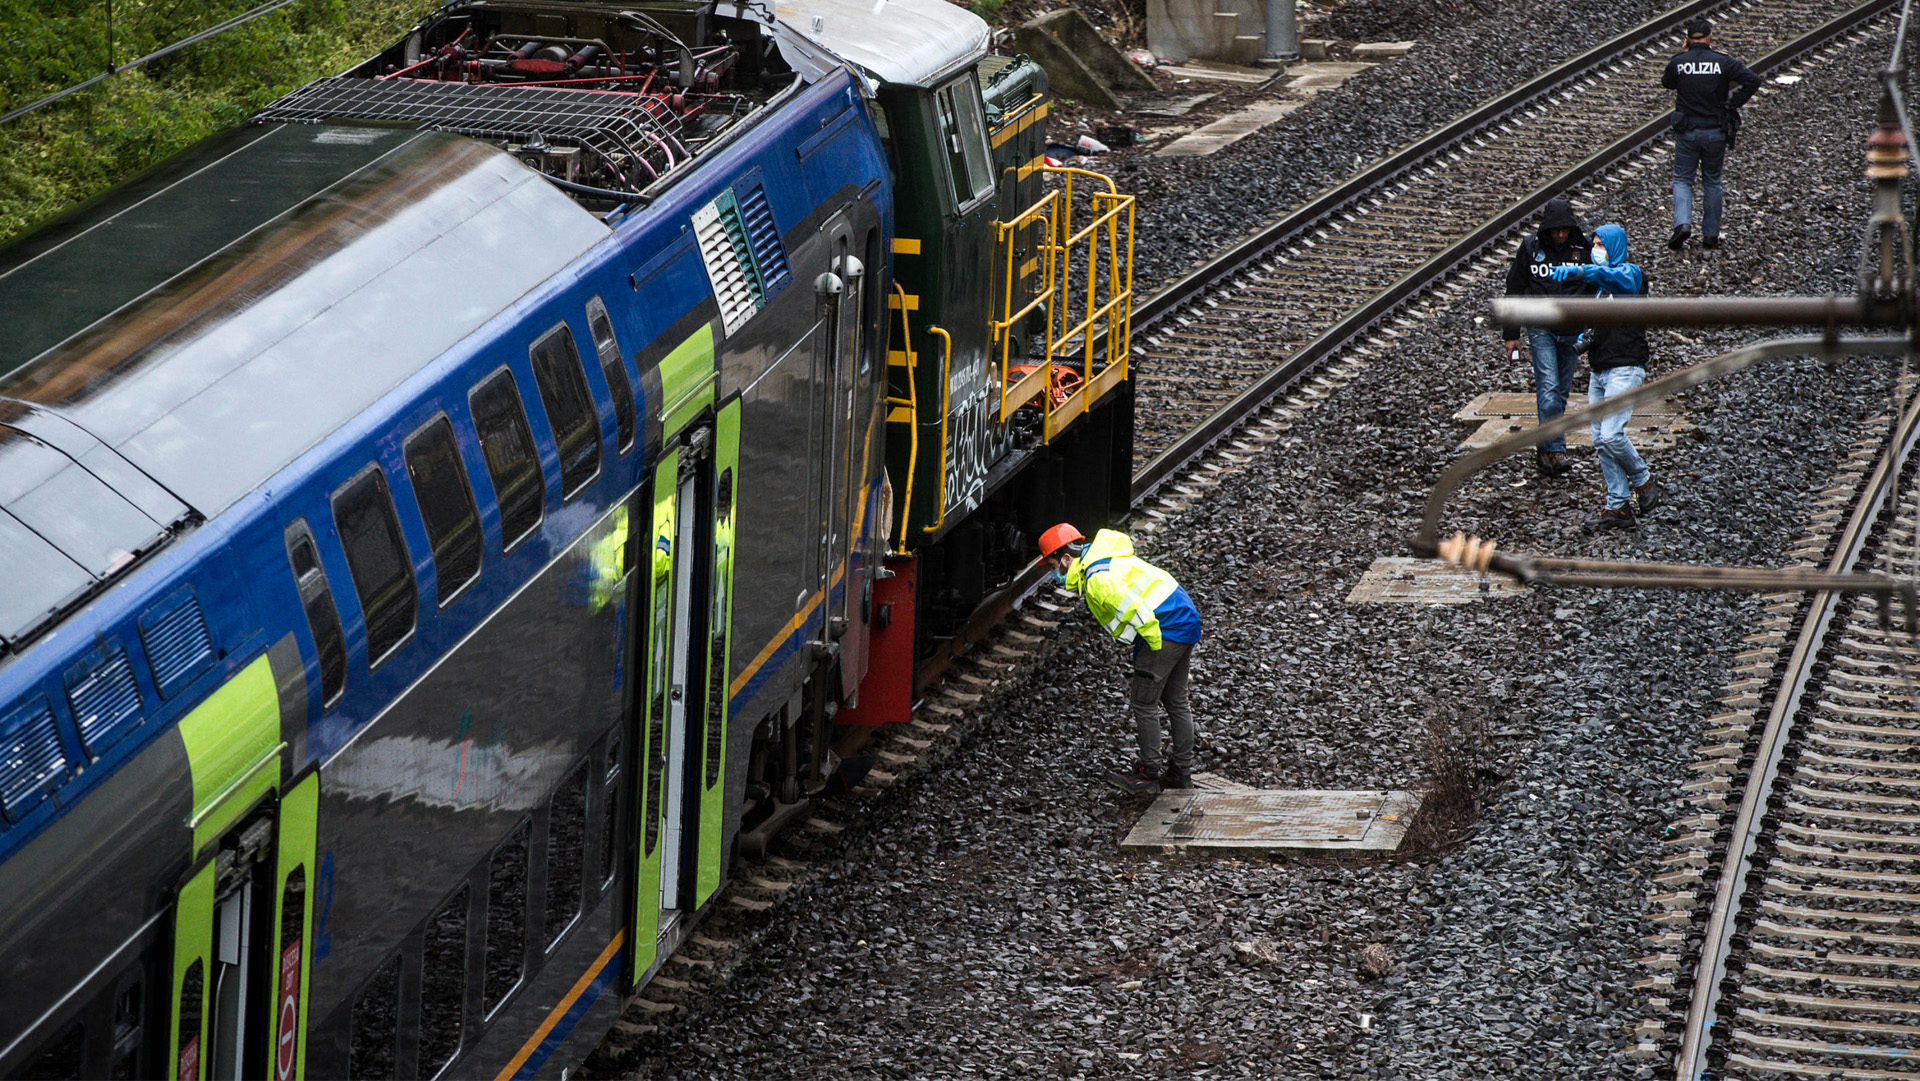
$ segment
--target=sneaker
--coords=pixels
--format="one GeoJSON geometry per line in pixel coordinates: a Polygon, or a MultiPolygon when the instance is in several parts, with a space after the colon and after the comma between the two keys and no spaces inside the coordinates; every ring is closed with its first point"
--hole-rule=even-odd
{"type": "Polygon", "coordinates": [[[1117,786],[1131,793],[1145,793],[1158,792],[1160,785],[1158,773],[1142,763],[1136,762],[1130,769],[1123,771],[1110,771],[1106,777],[1117,786]]]}
{"type": "Polygon", "coordinates": [[[1673,230],[1669,238],[1667,246],[1673,251],[1681,250],[1691,235],[1691,225],[1677,225],[1673,230]]]}
{"type": "Polygon", "coordinates": [[[1190,789],[1192,786],[1191,773],[1186,771],[1180,771],[1169,765],[1159,778],[1160,787],[1164,790],[1177,790],[1190,789]]]}
{"type": "Polygon", "coordinates": [[[1630,504],[1615,508],[1606,508],[1594,517],[1585,520],[1582,527],[1588,531],[1611,530],[1632,530],[1638,524],[1633,510],[1630,504]]]}
{"type": "Polygon", "coordinates": [[[1544,475],[1551,477],[1565,476],[1572,468],[1565,451],[1537,451],[1536,456],[1536,464],[1539,471],[1544,475]]]}
{"type": "Polygon", "coordinates": [[[1648,481],[1642,485],[1630,488],[1635,497],[1637,514],[1644,515],[1661,505],[1664,495],[1659,483],[1650,477],[1648,481]]]}
{"type": "Polygon", "coordinates": [[[1720,245],[1722,239],[1718,236],[1708,236],[1703,238],[1701,244],[1703,249],[1712,250],[1717,249],[1720,245]]]}

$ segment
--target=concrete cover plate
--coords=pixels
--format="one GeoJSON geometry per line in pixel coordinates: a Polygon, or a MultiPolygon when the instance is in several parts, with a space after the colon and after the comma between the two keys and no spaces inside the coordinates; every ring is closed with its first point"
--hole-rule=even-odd
{"type": "Polygon", "coordinates": [[[1409,791],[1337,791],[1315,790],[1232,791],[1191,789],[1160,794],[1121,844],[1122,848],[1199,848],[1318,852],[1391,852],[1398,848],[1423,796],[1409,791]]]}
{"type": "Polygon", "coordinates": [[[1174,65],[1162,64],[1158,70],[1176,78],[1191,78],[1247,84],[1263,84],[1275,78],[1276,74],[1273,70],[1242,66],[1213,61],[1190,59],[1180,64],[1174,65]]]}
{"type": "Polygon", "coordinates": [[[1500,575],[1485,575],[1437,560],[1427,560],[1408,557],[1379,557],[1373,562],[1347,597],[1347,604],[1394,603],[1452,604],[1470,603],[1496,596],[1514,595],[1526,592],[1526,588],[1500,575]]]}
{"type": "MultiPolygon", "coordinates": [[[[1537,426],[1535,399],[1531,393],[1507,392],[1490,392],[1478,396],[1453,416],[1455,420],[1480,425],[1457,449],[1468,450],[1484,447],[1511,432],[1529,430],[1537,426]]],[[[1679,433],[1693,428],[1670,398],[1637,406],[1625,429],[1638,451],[1670,449],[1677,444],[1679,433]]],[[[1567,433],[1566,439],[1570,445],[1591,446],[1590,428],[1584,426],[1567,433]]],[[[1568,401],[1569,411],[1586,407],[1584,393],[1576,385],[1576,393],[1568,401]]]]}
{"type": "Polygon", "coordinates": [[[1156,156],[1180,157],[1208,155],[1270,124],[1306,103],[1300,100],[1257,103],[1199,128],[1171,142],[1155,152],[1156,156]]]}
{"type": "Polygon", "coordinates": [[[1135,99],[1132,111],[1144,116],[1153,116],[1176,117],[1185,115],[1194,108],[1218,96],[1215,92],[1191,95],[1157,100],[1142,104],[1140,99],[1135,99]]]}

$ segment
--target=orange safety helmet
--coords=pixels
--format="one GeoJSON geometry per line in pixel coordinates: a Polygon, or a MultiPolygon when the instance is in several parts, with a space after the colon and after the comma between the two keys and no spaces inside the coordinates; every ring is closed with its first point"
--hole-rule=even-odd
{"type": "Polygon", "coordinates": [[[1038,540],[1042,559],[1050,557],[1064,546],[1085,540],[1084,536],[1070,523],[1060,523],[1046,530],[1038,540]]]}

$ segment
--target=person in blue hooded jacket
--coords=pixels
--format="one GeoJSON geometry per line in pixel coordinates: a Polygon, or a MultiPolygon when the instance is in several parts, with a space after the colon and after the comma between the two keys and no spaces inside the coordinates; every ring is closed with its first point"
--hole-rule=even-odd
{"type": "MultiPolygon", "coordinates": [[[[1629,407],[1594,421],[1591,434],[1606,486],[1606,502],[1599,514],[1583,523],[1587,529],[1634,529],[1638,517],[1652,510],[1662,501],[1662,492],[1624,430],[1632,412],[1629,407]]],[[[1590,406],[1631,391],[1645,382],[1649,353],[1645,327],[1594,327],[1588,353],[1590,406]]],[[[1629,260],[1627,233],[1621,225],[1610,223],[1595,229],[1589,264],[1560,264],[1551,271],[1556,281],[1577,280],[1597,285],[1603,297],[1647,295],[1647,286],[1643,269],[1629,260]]]]}

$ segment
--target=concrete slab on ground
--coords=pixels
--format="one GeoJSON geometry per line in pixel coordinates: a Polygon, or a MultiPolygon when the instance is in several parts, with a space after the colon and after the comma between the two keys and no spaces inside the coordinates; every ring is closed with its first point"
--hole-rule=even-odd
{"type": "Polygon", "coordinates": [[[1407,41],[1394,41],[1359,43],[1352,47],[1352,53],[1356,58],[1375,60],[1385,59],[1405,55],[1415,46],[1416,42],[1409,40],[1407,41]]]}
{"type": "Polygon", "coordinates": [[[1245,84],[1263,84],[1277,77],[1273,70],[1210,61],[1191,60],[1175,65],[1163,65],[1156,70],[1177,78],[1187,78],[1245,84]]]}
{"type": "MultiPolygon", "coordinates": [[[[1490,392],[1478,396],[1453,416],[1456,421],[1480,425],[1457,449],[1468,450],[1486,446],[1509,433],[1530,430],[1537,426],[1536,402],[1532,393],[1512,392],[1490,392]]],[[[1670,449],[1676,445],[1680,434],[1693,428],[1670,398],[1637,406],[1625,429],[1637,450],[1643,452],[1670,449]]],[[[1591,446],[1590,427],[1582,426],[1566,434],[1568,445],[1591,446]]],[[[1577,391],[1568,401],[1569,411],[1586,407],[1584,396],[1577,391]]]]}
{"type": "Polygon", "coordinates": [[[1199,128],[1155,151],[1155,156],[1178,157],[1208,155],[1259,130],[1304,105],[1304,100],[1290,100],[1259,102],[1199,128]]]}
{"type": "Polygon", "coordinates": [[[1319,91],[1340,86],[1351,77],[1376,65],[1365,62],[1319,61],[1294,65],[1287,69],[1288,82],[1286,88],[1293,91],[1316,95],[1319,91]]]}
{"type": "Polygon", "coordinates": [[[1154,116],[1175,117],[1184,116],[1198,106],[1217,97],[1217,92],[1204,93],[1145,102],[1137,98],[1130,107],[1130,112],[1144,116],[1154,116]]]}
{"type": "Polygon", "coordinates": [[[1345,791],[1307,790],[1221,791],[1195,788],[1160,794],[1121,844],[1122,848],[1226,849],[1327,854],[1333,852],[1391,852],[1397,850],[1421,802],[1422,793],[1410,791],[1345,791]]]}
{"type": "Polygon", "coordinates": [[[1499,575],[1486,575],[1438,560],[1417,559],[1410,557],[1378,557],[1369,567],[1345,600],[1350,605],[1386,603],[1460,604],[1525,593],[1527,588],[1499,575]]]}

